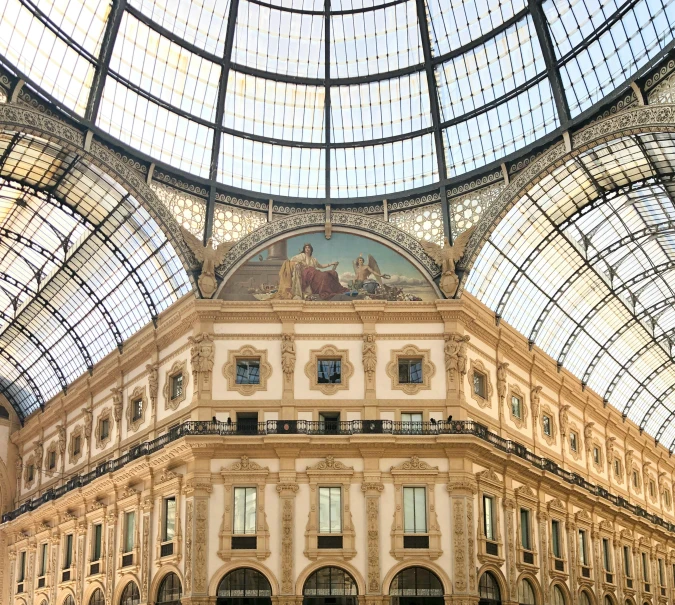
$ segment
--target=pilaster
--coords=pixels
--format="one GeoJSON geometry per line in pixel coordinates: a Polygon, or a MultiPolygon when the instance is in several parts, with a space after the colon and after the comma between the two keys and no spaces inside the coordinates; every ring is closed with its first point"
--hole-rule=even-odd
{"type": "MultiPolygon", "coordinates": [[[[203,468],[186,481],[185,492],[186,500],[185,551],[184,594],[194,603],[208,598],[207,556],[208,550],[208,519],[209,495],[212,490],[210,476],[205,473],[203,468]]],[[[209,460],[199,460],[200,466],[206,466],[202,463],[209,463],[209,460]]]]}
{"type": "Polygon", "coordinates": [[[383,484],[379,481],[379,477],[374,477],[362,484],[361,489],[365,496],[366,523],[367,529],[367,573],[366,588],[367,594],[379,594],[381,591],[381,571],[379,554],[380,550],[379,511],[380,496],[384,488],[383,484]]]}
{"type": "Polygon", "coordinates": [[[449,574],[453,581],[453,596],[456,602],[460,601],[464,603],[467,597],[471,596],[475,597],[477,592],[475,540],[474,535],[475,528],[474,521],[474,497],[478,491],[474,477],[458,476],[451,476],[447,485],[447,490],[450,496],[452,548],[451,559],[453,563],[453,568],[449,574]]]}

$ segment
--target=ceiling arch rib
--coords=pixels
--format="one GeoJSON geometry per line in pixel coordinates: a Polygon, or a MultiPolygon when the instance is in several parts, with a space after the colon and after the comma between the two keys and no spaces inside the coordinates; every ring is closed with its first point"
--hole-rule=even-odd
{"type": "MultiPolygon", "coordinates": [[[[675,294],[675,205],[669,189],[675,166],[675,135],[639,135],[602,143],[572,159],[531,184],[518,201],[503,216],[476,259],[466,287],[487,305],[501,312],[501,317],[533,340],[539,346],[646,431],[655,436],[675,405],[671,386],[675,384],[675,362],[671,338],[675,330],[675,313],[671,310],[675,294]],[[647,148],[650,136],[659,137],[660,156],[655,158],[647,148]]],[[[669,441],[675,425],[660,430],[659,439],[669,441]]]]}
{"type": "Polygon", "coordinates": [[[0,271],[9,287],[22,298],[16,309],[9,299],[1,302],[0,349],[6,357],[15,359],[16,373],[0,378],[11,401],[22,419],[81,375],[146,323],[157,318],[158,313],[189,290],[189,279],[164,235],[146,210],[119,184],[72,154],[64,153],[59,146],[29,135],[0,134],[0,148],[3,160],[0,170],[0,237],[11,245],[3,260],[0,253],[0,271]],[[29,266],[16,262],[16,254],[25,257],[29,266]],[[45,273],[38,278],[34,275],[38,269],[45,273]]]}

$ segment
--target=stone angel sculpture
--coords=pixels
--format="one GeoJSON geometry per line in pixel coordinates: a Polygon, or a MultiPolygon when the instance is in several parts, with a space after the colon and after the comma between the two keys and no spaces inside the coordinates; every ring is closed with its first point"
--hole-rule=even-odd
{"type": "Polygon", "coordinates": [[[222,263],[227,253],[235,242],[226,242],[220,243],[217,247],[213,248],[213,238],[209,238],[205,246],[203,245],[201,240],[182,226],[181,227],[183,238],[188,246],[194,254],[198,261],[202,262],[201,271],[198,280],[198,286],[204,298],[211,298],[216,291],[218,285],[215,275],[215,268],[222,263]]]}
{"type": "Polygon", "coordinates": [[[459,285],[459,279],[456,274],[455,269],[456,263],[462,256],[475,227],[471,227],[459,235],[455,240],[454,244],[450,245],[448,239],[445,237],[445,244],[442,248],[435,243],[424,241],[420,242],[426,252],[437,264],[441,266],[442,272],[439,285],[442,292],[448,298],[452,298],[455,294],[459,285]]]}

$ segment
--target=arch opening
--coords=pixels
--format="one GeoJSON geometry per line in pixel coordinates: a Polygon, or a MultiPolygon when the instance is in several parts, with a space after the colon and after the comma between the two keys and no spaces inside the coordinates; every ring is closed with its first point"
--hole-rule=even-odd
{"type": "Polygon", "coordinates": [[[307,579],[303,587],[303,605],[358,605],[358,590],[356,581],[348,572],[341,568],[328,566],[315,570],[307,579]]]}
{"type": "Polygon", "coordinates": [[[518,595],[518,601],[520,605],[536,605],[536,600],[534,588],[531,582],[527,579],[523,578],[519,584],[518,595]]]}
{"type": "Polygon", "coordinates": [[[119,605],[140,605],[140,595],[138,585],[133,581],[129,581],[126,585],[121,595],[119,605]]]}
{"type": "Polygon", "coordinates": [[[271,605],[272,588],[268,580],[260,571],[251,568],[243,567],[234,570],[226,574],[220,582],[217,589],[216,598],[216,605],[271,605]]]}
{"type": "Polygon", "coordinates": [[[423,567],[410,567],[400,571],[393,579],[390,586],[391,605],[442,605],[444,601],[444,591],[442,583],[436,574],[423,567]]]}
{"type": "Polygon", "coordinates": [[[170,571],[162,580],[157,594],[156,605],[180,605],[181,601],[182,589],[181,583],[176,573],[170,571]]]}
{"type": "Polygon", "coordinates": [[[501,605],[501,592],[498,581],[492,572],[486,571],[481,577],[479,581],[479,605],[501,605]]]}
{"type": "Polygon", "coordinates": [[[103,592],[100,588],[97,588],[92,595],[89,600],[89,605],[105,605],[105,598],[103,592]]]}

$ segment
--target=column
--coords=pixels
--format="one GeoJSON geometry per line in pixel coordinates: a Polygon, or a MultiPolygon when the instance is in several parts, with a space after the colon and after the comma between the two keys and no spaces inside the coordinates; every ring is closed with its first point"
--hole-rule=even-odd
{"type": "MultiPolygon", "coordinates": [[[[285,481],[278,484],[276,489],[279,494],[281,518],[281,550],[282,566],[280,582],[281,594],[278,601],[278,605],[295,605],[295,585],[294,562],[294,519],[295,497],[299,488],[293,476],[292,480],[285,481]]],[[[282,472],[279,479],[282,480],[282,472]]]]}
{"type": "MultiPolygon", "coordinates": [[[[185,488],[186,502],[185,545],[184,588],[182,601],[183,605],[208,605],[209,601],[208,592],[207,560],[208,546],[208,522],[209,496],[212,490],[212,486],[209,473],[202,472],[187,479],[185,488]]],[[[209,461],[199,460],[200,466],[208,465],[209,461]]]]}
{"type": "Polygon", "coordinates": [[[365,481],[360,488],[365,495],[366,520],[367,528],[367,568],[366,591],[366,603],[380,603],[382,590],[380,556],[379,509],[380,497],[384,487],[378,478],[373,481],[365,481]]]}
{"type": "Polygon", "coordinates": [[[478,492],[475,480],[469,477],[455,477],[451,476],[447,488],[450,496],[451,516],[452,555],[453,567],[448,574],[453,580],[453,592],[451,597],[445,597],[448,601],[469,605],[478,603],[478,595],[476,571],[477,563],[475,548],[475,540],[476,526],[474,518],[474,497],[478,492]]]}

